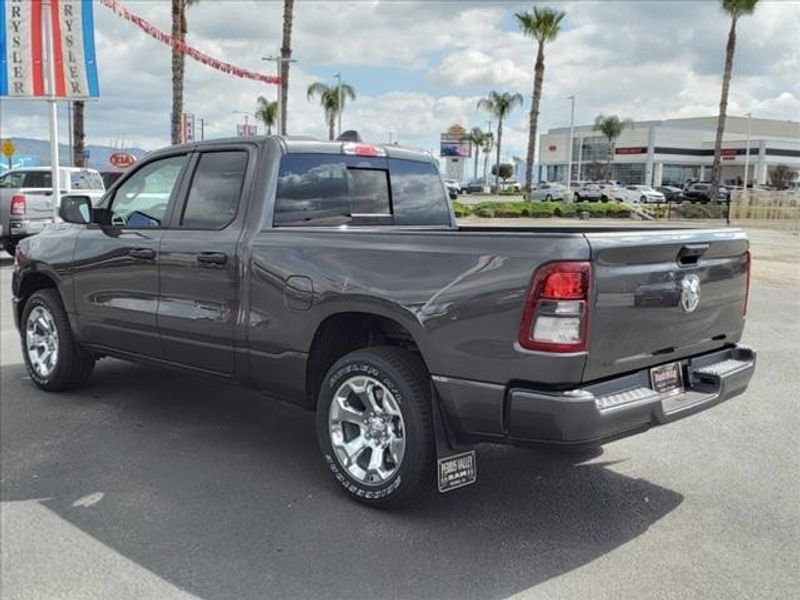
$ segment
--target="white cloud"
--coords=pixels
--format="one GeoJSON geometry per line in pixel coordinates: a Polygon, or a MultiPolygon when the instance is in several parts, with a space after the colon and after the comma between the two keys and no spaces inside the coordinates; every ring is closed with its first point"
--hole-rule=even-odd
{"type": "MultiPolygon", "coordinates": [[[[530,9],[530,2],[297,2],[293,38],[294,56],[299,62],[292,67],[289,123],[294,134],[326,135],[321,108],[304,97],[307,84],[341,70],[359,93],[344,115],[344,127],[360,129],[366,138],[381,141],[393,138],[428,149],[437,145],[439,132],[454,123],[485,126],[487,116],[475,110],[477,99],[491,89],[523,93],[525,106],[515,111],[506,124],[504,154],[522,155],[526,146],[535,42],[521,34],[513,23],[513,12],[530,9]]],[[[725,41],[729,22],[716,3],[663,2],[557,3],[567,13],[562,34],[546,49],[546,70],[539,130],[565,125],[569,118],[568,94],[577,94],[576,121],[588,124],[598,113],[614,113],[641,120],[714,114],[717,109],[725,41]]],[[[86,111],[90,143],[104,143],[115,137],[153,149],[168,142],[171,85],[169,49],[96,3],[95,9],[102,98],[86,111]]],[[[741,19],[729,111],[779,119],[800,119],[800,60],[796,34],[800,27],[800,3],[761,1],[755,15],[741,19]]],[[[204,0],[189,12],[189,42],[222,59],[253,70],[272,71],[272,65],[260,59],[277,51],[281,38],[282,2],[204,0]]],[[[258,94],[275,98],[275,87],[232,78],[187,60],[185,107],[207,121],[207,136],[231,136],[242,117],[233,110],[253,111],[258,94]]],[[[46,110],[42,104],[3,101],[1,135],[47,137],[46,110]]],[[[168,1],[127,1],[128,6],[166,31],[170,20],[168,1]]]]}

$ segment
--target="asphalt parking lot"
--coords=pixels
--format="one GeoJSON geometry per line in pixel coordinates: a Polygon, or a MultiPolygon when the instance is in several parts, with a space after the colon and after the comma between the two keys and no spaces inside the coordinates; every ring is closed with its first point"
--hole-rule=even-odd
{"type": "Polygon", "coordinates": [[[800,316],[800,238],[790,232],[752,231],[756,263],[745,341],[759,350],[759,367],[747,394],[681,422],[608,445],[603,453],[589,458],[502,447],[479,448],[479,483],[403,512],[379,512],[350,503],[331,480],[318,454],[311,414],[214,381],[108,360],[101,361],[88,388],[58,396],[40,392],[27,380],[9,307],[11,260],[0,254],[2,296],[2,371],[0,417],[2,484],[2,574],[0,596],[4,599],[86,599],[427,598],[758,599],[794,597],[800,586],[800,416],[797,405],[800,316]]]}

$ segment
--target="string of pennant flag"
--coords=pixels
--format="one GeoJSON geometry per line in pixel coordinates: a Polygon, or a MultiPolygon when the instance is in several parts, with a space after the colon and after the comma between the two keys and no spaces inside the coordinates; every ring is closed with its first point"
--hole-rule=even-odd
{"type": "Polygon", "coordinates": [[[248,79],[270,84],[281,84],[280,77],[251,71],[223,61],[211,56],[184,42],[177,40],[148,21],[130,10],[117,0],[100,0],[101,4],[119,16],[132,23],[153,38],[175,49],[198,62],[223,73],[244,79],[248,79]]]}

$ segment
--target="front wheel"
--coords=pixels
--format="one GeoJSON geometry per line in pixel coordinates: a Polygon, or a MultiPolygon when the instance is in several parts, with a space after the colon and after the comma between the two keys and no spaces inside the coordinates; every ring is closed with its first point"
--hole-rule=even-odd
{"type": "Polygon", "coordinates": [[[545,198],[546,201],[549,202],[553,200],[553,198],[551,194],[547,194],[545,198]]]}
{"type": "Polygon", "coordinates": [[[411,504],[425,497],[433,487],[435,455],[431,408],[430,379],[424,364],[417,354],[395,347],[373,347],[350,353],[336,362],[325,376],[319,395],[316,421],[318,438],[323,457],[335,479],[354,500],[368,505],[385,508],[397,508],[411,504]]]}
{"type": "Polygon", "coordinates": [[[21,333],[22,351],[27,371],[31,379],[37,386],[46,391],[57,392],[76,388],[84,384],[91,375],[96,358],[90,353],[79,346],[73,335],[65,309],[57,292],[52,289],[44,289],[34,293],[25,304],[21,321],[22,326],[21,333]]]}

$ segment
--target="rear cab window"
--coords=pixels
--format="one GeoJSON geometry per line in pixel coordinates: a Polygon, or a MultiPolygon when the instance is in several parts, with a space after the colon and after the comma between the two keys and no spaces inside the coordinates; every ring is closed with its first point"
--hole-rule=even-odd
{"type": "Polygon", "coordinates": [[[437,168],[433,163],[404,159],[380,157],[363,157],[334,154],[290,154],[283,157],[279,174],[273,223],[277,227],[359,225],[445,226],[451,226],[449,204],[437,168]]]}

